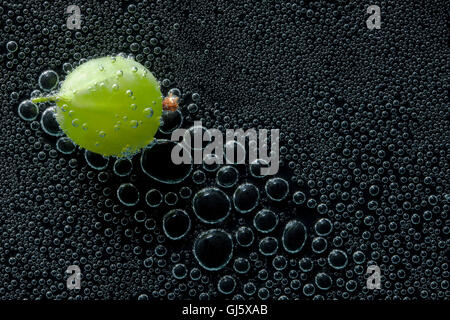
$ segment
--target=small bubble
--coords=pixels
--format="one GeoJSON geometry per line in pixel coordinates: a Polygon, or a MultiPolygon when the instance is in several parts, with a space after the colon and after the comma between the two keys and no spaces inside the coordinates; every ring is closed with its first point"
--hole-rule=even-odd
{"type": "Polygon", "coordinates": [[[70,138],[66,137],[62,137],[60,138],[59,138],[56,144],[56,147],[58,151],[64,154],[71,154],[76,148],[76,146],[70,138]]]}
{"type": "Polygon", "coordinates": [[[56,108],[54,107],[48,107],[43,113],[41,119],[41,126],[45,133],[46,133],[52,136],[61,136],[63,133],[59,126],[58,122],[56,121],[55,112],[56,108]]]}
{"type": "Polygon", "coordinates": [[[79,119],[76,119],[72,120],[72,125],[73,127],[77,127],[81,124],[80,123],[79,119]]]}
{"type": "Polygon", "coordinates": [[[148,118],[152,117],[153,115],[153,109],[149,107],[150,108],[146,108],[143,110],[143,114],[148,118]]]}
{"type": "Polygon", "coordinates": [[[137,128],[138,126],[138,121],[136,120],[131,120],[129,123],[131,128],[137,128]]]}
{"type": "Polygon", "coordinates": [[[9,41],[6,45],[6,47],[8,51],[9,52],[13,53],[13,52],[17,51],[18,47],[18,44],[14,41],[9,41]]]}
{"type": "Polygon", "coordinates": [[[55,71],[51,70],[45,70],[39,77],[38,82],[41,89],[44,90],[49,91],[56,87],[58,83],[59,79],[58,75],[55,71]]]}
{"type": "Polygon", "coordinates": [[[19,104],[18,111],[19,116],[24,120],[28,121],[32,121],[36,119],[39,113],[39,109],[34,103],[29,100],[25,100],[19,104]]]}
{"type": "Polygon", "coordinates": [[[128,206],[132,206],[136,205],[139,201],[139,192],[138,190],[133,184],[129,183],[123,183],[125,184],[121,184],[117,190],[117,196],[120,202],[125,205],[128,206]]]}

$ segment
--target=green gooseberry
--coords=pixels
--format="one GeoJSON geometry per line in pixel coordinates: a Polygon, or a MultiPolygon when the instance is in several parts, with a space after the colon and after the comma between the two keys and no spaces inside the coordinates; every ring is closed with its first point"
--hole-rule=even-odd
{"type": "Polygon", "coordinates": [[[55,101],[57,106],[56,111],[56,119],[61,128],[72,141],[81,147],[93,152],[106,156],[126,157],[134,154],[152,142],[160,124],[160,118],[162,114],[162,97],[158,81],[148,69],[134,60],[120,56],[104,57],[90,60],[75,68],[66,78],[57,94],[50,96],[34,98],[30,101],[34,103],[49,101],[55,101]]]}

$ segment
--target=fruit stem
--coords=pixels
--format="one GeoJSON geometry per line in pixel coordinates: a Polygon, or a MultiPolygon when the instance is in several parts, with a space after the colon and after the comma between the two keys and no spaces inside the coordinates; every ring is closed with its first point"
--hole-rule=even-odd
{"type": "Polygon", "coordinates": [[[38,103],[50,101],[55,101],[59,98],[56,96],[46,96],[42,97],[39,97],[31,99],[32,102],[34,103],[38,103]]]}

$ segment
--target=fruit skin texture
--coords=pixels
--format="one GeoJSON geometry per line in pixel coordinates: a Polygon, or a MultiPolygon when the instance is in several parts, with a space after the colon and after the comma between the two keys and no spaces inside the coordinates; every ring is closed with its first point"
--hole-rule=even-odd
{"type": "Polygon", "coordinates": [[[126,157],[134,154],[153,141],[154,136],[160,124],[160,119],[162,112],[162,97],[158,82],[151,72],[142,65],[134,60],[117,56],[115,57],[106,57],[90,60],[73,70],[66,78],[56,96],[33,99],[33,101],[40,102],[48,100],[55,100],[57,105],[56,118],[61,128],[73,142],[90,151],[107,156],[126,157]]]}

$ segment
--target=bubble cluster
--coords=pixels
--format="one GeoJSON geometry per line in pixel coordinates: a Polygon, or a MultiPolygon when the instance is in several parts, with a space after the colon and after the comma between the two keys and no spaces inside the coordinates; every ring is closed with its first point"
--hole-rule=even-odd
{"type": "MultiPolygon", "coordinates": [[[[441,300],[449,298],[448,217],[450,196],[449,141],[447,3],[442,0],[405,4],[381,0],[382,27],[378,30],[368,30],[365,24],[367,2],[338,1],[244,1],[238,6],[222,0],[191,3],[143,0],[136,3],[87,0],[79,4],[82,17],[81,29],[67,30],[63,1],[3,1],[0,5],[2,41],[0,45],[2,115],[0,119],[1,199],[0,299],[123,299],[146,300],[165,299],[358,300],[441,300]],[[177,97],[178,110],[163,113],[153,142],[138,154],[131,152],[124,158],[106,157],[76,146],[58,125],[53,102],[31,103],[31,99],[53,94],[61,88],[71,71],[91,59],[117,55],[140,62],[158,78],[163,97],[177,97]],[[171,158],[171,132],[182,127],[192,139],[200,132],[208,140],[208,129],[217,128],[225,135],[227,129],[280,129],[280,167],[276,176],[262,176],[260,169],[270,164],[262,158],[245,164],[222,164],[206,163],[175,165],[171,158]],[[66,290],[66,268],[78,264],[82,274],[81,290],[66,290]],[[380,267],[382,288],[373,290],[366,288],[368,266],[380,267]]],[[[110,90],[130,100],[126,113],[140,112],[142,119],[154,119],[157,110],[150,105],[143,107],[131,102],[138,92],[120,87],[119,82],[111,84],[110,90]]],[[[96,122],[86,123],[65,106],[70,127],[80,132],[95,132],[94,147],[116,131],[93,130],[96,122]]],[[[119,118],[116,129],[138,130],[143,127],[135,118],[119,118]]],[[[247,147],[247,142],[229,142],[236,151],[247,147]]],[[[270,149],[274,141],[270,137],[257,147],[270,149]]],[[[188,151],[204,150],[208,141],[188,151]]],[[[113,77],[125,77],[123,70],[113,77]]]]}

